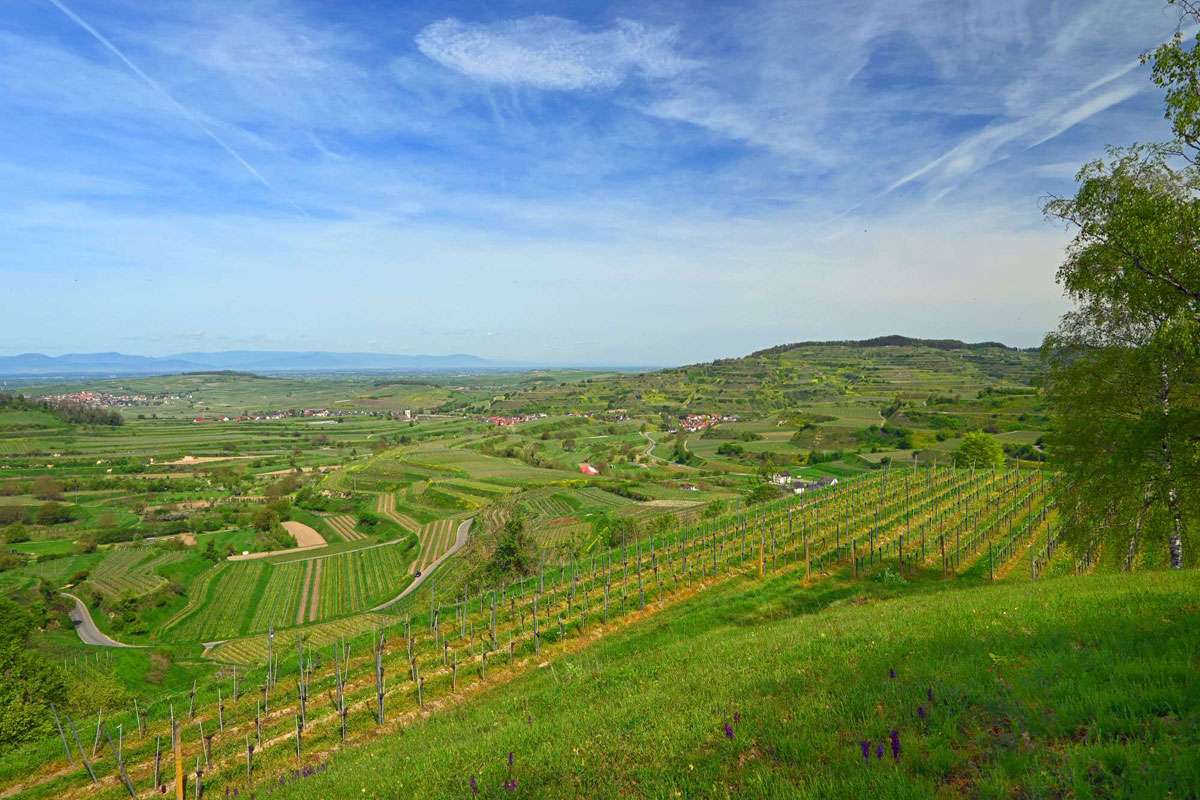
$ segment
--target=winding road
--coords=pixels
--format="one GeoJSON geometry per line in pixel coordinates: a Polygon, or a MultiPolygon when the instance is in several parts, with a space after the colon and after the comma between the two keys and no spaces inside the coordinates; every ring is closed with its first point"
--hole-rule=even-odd
{"type": "Polygon", "coordinates": [[[463,548],[469,540],[469,531],[474,518],[468,518],[460,523],[457,530],[455,543],[432,563],[399,594],[390,600],[371,609],[371,611],[380,611],[392,606],[417,589],[434,572],[436,568],[463,548]]]}
{"type": "Polygon", "coordinates": [[[125,644],[112,639],[99,630],[94,622],[86,605],[77,597],[64,591],[63,595],[73,600],[76,606],[68,613],[82,642],[86,645],[126,648],[140,647],[141,646],[125,644]]]}

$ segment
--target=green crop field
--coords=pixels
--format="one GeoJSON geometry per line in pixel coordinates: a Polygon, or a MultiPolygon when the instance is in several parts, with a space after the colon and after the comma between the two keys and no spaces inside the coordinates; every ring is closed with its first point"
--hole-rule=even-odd
{"type": "Polygon", "coordinates": [[[146,594],[164,586],[167,580],[157,572],[159,568],[184,559],[186,555],[179,552],[158,552],[152,548],[117,548],[107,553],[91,570],[86,583],[96,591],[110,597],[146,594]]]}
{"type": "Polygon", "coordinates": [[[260,580],[269,574],[267,565],[260,561],[224,562],[205,574],[204,579],[196,584],[187,611],[165,628],[164,633],[178,641],[205,641],[223,638],[240,632],[249,616],[255,612],[255,605],[261,603],[260,580]]]}
{"type": "Polygon", "coordinates": [[[397,594],[408,584],[410,577],[408,569],[413,557],[412,549],[400,542],[313,560],[323,566],[319,586],[314,584],[310,607],[319,600],[318,613],[308,619],[326,619],[365,610],[397,594]]]}

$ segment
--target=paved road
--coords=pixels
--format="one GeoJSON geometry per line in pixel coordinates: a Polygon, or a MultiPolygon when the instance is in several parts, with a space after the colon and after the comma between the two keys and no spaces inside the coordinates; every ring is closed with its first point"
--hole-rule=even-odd
{"type": "Polygon", "coordinates": [[[459,524],[457,531],[455,543],[407,586],[401,593],[392,599],[370,610],[377,611],[385,609],[397,603],[409,594],[413,592],[433,573],[435,569],[465,546],[469,540],[469,531],[474,518],[469,518],[459,524]]]}
{"type": "Polygon", "coordinates": [[[86,606],[78,597],[64,592],[63,595],[75,601],[75,607],[68,612],[71,619],[82,642],[88,645],[125,648],[138,646],[121,643],[114,640],[102,633],[95,624],[86,606]]]}
{"type": "Polygon", "coordinates": [[[644,452],[645,456],[653,460],[662,461],[666,461],[652,452],[657,445],[659,443],[644,431],[640,431],[641,435],[647,440],[648,444],[644,452]]]}

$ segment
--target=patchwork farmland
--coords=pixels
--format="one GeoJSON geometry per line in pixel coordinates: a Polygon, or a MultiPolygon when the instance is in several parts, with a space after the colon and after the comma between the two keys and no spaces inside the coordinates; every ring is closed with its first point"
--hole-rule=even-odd
{"type": "MultiPolygon", "coordinates": [[[[488,670],[523,670],[587,631],[601,629],[625,616],[672,604],[699,585],[740,576],[791,574],[808,581],[824,580],[821,575],[940,574],[995,581],[1008,563],[1039,541],[1054,541],[1053,479],[1036,472],[910,469],[870,474],[811,496],[769,504],[749,513],[737,513],[563,565],[519,583],[463,599],[443,598],[427,617],[407,623],[385,615],[359,615],[314,627],[324,643],[365,633],[377,643],[386,674],[419,674],[424,698],[452,695],[459,685],[486,680],[488,670]]],[[[326,616],[353,609],[332,604],[334,597],[352,595],[364,602],[387,582],[388,558],[394,568],[403,551],[399,546],[387,546],[273,565],[280,585],[309,586],[309,600],[278,601],[294,619],[299,603],[315,602],[326,616]],[[319,595],[314,590],[318,562],[325,562],[319,595]]],[[[255,769],[270,771],[295,758],[295,752],[335,745],[342,735],[336,718],[311,717],[298,744],[287,692],[274,697],[255,758],[255,769]]],[[[370,675],[376,668],[370,644],[359,639],[345,664],[351,727],[361,737],[392,729],[367,713],[376,700],[370,675]]],[[[269,650],[261,637],[228,642],[213,648],[213,656],[242,662],[247,670],[269,650]]],[[[247,725],[254,729],[253,696],[225,704],[225,722],[234,745],[247,725]]],[[[382,691],[390,720],[423,701],[401,680],[382,691]]],[[[149,767],[147,745],[130,741],[125,768],[134,782],[145,782],[149,767]]],[[[206,774],[209,787],[245,788],[245,765],[232,764],[206,774]]],[[[333,680],[332,665],[313,674],[309,692],[319,692],[333,680]]],[[[224,569],[267,570],[268,564],[226,564],[224,569]]],[[[285,639],[278,639],[276,653],[283,659],[285,639]]],[[[201,705],[200,717],[211,718],[211,707],[201,705]]]]}
{"type": "MultiPolygon", "coordinates": [[[[929,382],[930,391],[976,393],[907,399],[883,396],[906,380],[914,393],[928,375],[919,369],[868,373],[842,357],[790,376],[786,353],[679,375],[653,373],[637,399],[619,392],[627,377],[610,375],[495,391],[483,385],[460,396],[460,411],[419,419],[284,420],[209,427],[173,420],[132,420],[119,437],[80,428],[74,452],[55,427],[0,429],[18,456],[0,477],[2,511],[28,539],[10,543],[22,563],[0,574],[0,592],[28,600],[66,586],[81,596],[103,635],[145,648],[114,650],[121,677],[166,668],[162,687],[120,677],[143,717],[145,739],[124,707],[106,707],[102,719],[124,731],[124,768],[140,793],[153,784],[151,748],[170,713],[193,705],[213,748],[203,791],[246,790],[344,745],[338,715],[328,716],[340,690],[347,703],[346,742],[364,743],[498,682],[523,681],[579,648],[601,646],[626,625],[646,626],[678,604],[699,609],[727,585],[789,586],[791,608],[806,608],[820,597],[854,597],[965,586],[1026,585],[1110,571],[1113,553],[1080,553],[1059,539],[1058,478],[1037,460],[1041,446],[1037,398],[999,363],[993,377],[929,382]],[[1011,452],[1007,468],[948,469],[967,424],[993,425],[997,444],[1011,452]],[[749,408],[717,421],[672,415],[673,403],[708,404],[749,393],[749,408]],[[517,403],[551,409],[502,426],[466,409],[517,403]],[[768,411],[775,391],[795,392],[810,379],[813,394],[793,409],[768,411]],[[325,544],[303,552],[283,553],[299,525],[319,532],[325,544]],[[132,461],[104,449],[114,442],[144,446],[132,461]],[[465,520],[471,520],[467,545],[442,562],[465,520]],[[384,714],[381,725],[374,651],[381,651],[384,714]],[[837,476],[833,487],[805,491],[809,480],[837,476]],[[254,747],[249,783],[244,775],[247,736],[254,747]],[[301,709],[296,683],[311,693],[301,709]],[[909,440],[891,430],[913,424],[909,440]]],[[[83,795],[85,785],[44,739],[31,797],[83,795]]],[[[95,681],[100,667],[80,667],[90,653],[69,628],[46,639],[55,659],[95,681]]],[[[121,792],[112,753],[97,750],[101,798],[121,792]]],[[[184,760],[203,760],[204,743],[185,729],[184,760]]],[[[100,707],[71,706],[73,720],[97,717],[100,707]]],[[[9,782],[0,763],[0,792],[9,782]]],[[[1138,568],[1156,566],[1146,553],[1138,568]]]]}

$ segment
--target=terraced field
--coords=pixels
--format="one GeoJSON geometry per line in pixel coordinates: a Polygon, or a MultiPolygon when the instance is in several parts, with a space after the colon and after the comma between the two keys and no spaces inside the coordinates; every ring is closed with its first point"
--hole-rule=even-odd
{"type": "MultiPolygon", "coordinates": [[[[496,668],[536,669],[561,645],[597,635],[616,615],[632,614],[685,595],[703,583],[713,593],[724,576],[744,581],[785,579],[792,586],[831,572],[835,597],[850,580],[873,586],[889,575],[935,580],[938,574],[985,579],[1006,561],[1020,557],[1022,545],[1052,531],[1053,479],[1036,472],[948,470],[882,471],[820,491],[759,505],[752,514],[731,513],[696,528],[668,531],[630,547],[608,550],[499,589],[464,598],[439,594],[432,618],[442,622],[434,629],[418,616],[409,636],[401,636],[403,621],[383,615],[359,614],[329,625],[292,628],[291,636],[320,634],[308,642],[317,646],[391,623],[391,631],[379,653],[388,679],[385,694],[389,713],[417,713],[422,704],[487,681],[487,660],[496,668]],[[424,676],[423,695],[403,678],[412,669],[424,676]]],[[[255,756],[267,776],[295,766],[294,694],[281,690],[263,724],[262,744],[255,756]]],[[[375,661],[362,639],[355,639],[349,673],[350,702],[365,710],[375,699],[375,661]]],[[[167,725],[166,717],[154,718],[152,734],[128,742],[131,771],[144,786],[154,758],[154,739],[167,725]]],[[[322,712],[303,730],[306,753],[339,746],[335,716],[322,712]]],[[[216,646],[208,655],[225,660],[261,664],[266,636],[216,646]]],[[[246,787],[242,762],[228,757],[205,775],[213,788],[246,787]]],[[[230,740],[234,744],[253,730],[256,695],[248,693],[225,711],[241,727],[230,740]]],[[[313,697],[329,697],[334,678],[331,662],[318,665],[313,697]]],[[[368,735],[379,728],[368,713],[351,714],[352,732],[368,735]]],[[[87,787],[82,771],[65,769],[47,779],[87,787]]],[[[755,610],[719,607],[722,627],[729,625],[730,613],[756,615],[755,610]]],[[[289,565],[316,574],[306,563],[351,555],[307,558],[289,565]]],[[[711,713],[713,737],[718,737],[724,707],[711,713]]],[[[193,736],[187,743],[189,760],[197,758],[199,744],[193,736]]],[[[197,718],[213,720],[213,697],[197,718]]],[[[122,788],[110,780],[105,797],[116,797],[122,788]]],[[[955,702],[949,689],[937,691],[945,705],[955,702]]],[[[837,745],[848,752],[858,743],[841,740],[837,745]]],[[[292,639],[276,637],[276,653],[292,639]]],[[[876,662],[882,677],[889,662],[876,662]]],[[[857,766],[855,750],[845,757],[857,766]]],[[[867,627],[863,635],[878,639],[867,627]]]]}
{"type": "MultiPolygon", "coordinates": [[[[311,647],[318,648],[340,641],[349,640],[375,629],[395,624],[395,618],[384,614],[357,614],[335,620],[307,625],[301,628],[284,629],[276,633],[276,646],[281,648],[280,652],[292,652],[297,637],[302,637],[311,647]]],[[[267,656],[267,641],[265,636],[253,635],[233,639],[223,642],[208,650],[207,655],[214,660],[236,664],[261,664],[267,656]]]]}
{"type": "Polygon", "coordinates": [[[487,455],[470,450],[447,448],[431,448],[406,454],[405,461],[416,467],[448,473],[447,477],[453,476],[478,481],[486,481],[513,487],[538,485],[577,477],[564,471],[532,467],[519,462],[487,455]]]}
{"type": "Polygon", "coordinates": [[[338,555],[317,559],[317,572],[309,603],[309,620],[323,620],[365,610],[397,594],[410,580],[409,566],[411,551],[398,542],[338,555]]]}
{"type": "Polygon", "coordinates": [[[406,529],[415,532],[420,531],[421,523],[406,514],[399,512],[396,506],[396,499],[394,493],[386,491],[379,494],[377,499],[376,510],[394,521],[406,529]]]}
{"type": "Polygon", "coordinates": [[[618,509],[637,504],[636,501],[604,490],[598,487],[589,486],[574,490],[575,495],[583,499],[590,505],[618,509]]]}
{"type": "Polygon", "coordinates": [[[411,570],[425,570],[453,546],[461,519],[446,519],[431,523],[423,527],[418,535],[421,546],[419,555],[411,565],[411,570]]]}
{"type": "Polygon", "coordinates": [[[271,627],[282,627],[293,624],[298,614],[301,601],[303,580],[306,570],[306,563],[301,561],[282,564],[273,564],[267,574],[267,582],[257,602],[249,627],[240,632],[266,631],[271,627]]]}
{"type": "Polygon", "coordinates": [[[568,497],[559,492],[544,493],[544,490],[536,490],[522,497],[518,505],[521,510],[532,517],[539,517],[554,518],[567,516],[575,512],[581,504],[569,502],[568,497]]]}
{"type": "Polygon", "coordinates": [[[348,514],[330,514],[323,517],[325,520],[344,541],[355,541],[364,539],[367,537],[356,529],[354,517],[348,514]]]}
{"type": "Polygon", "coordinates": [[[129,547],[110,550],[91,571],[87,582],[94,590],[108,597],[114,598],[126,595],[137,596],[147,594],[160,588],[166,584],[166,579],[157,572],[158,568],[185,559],[186,555],[181,552],[165,552],[150,548],[129,547]]]}
{"type": "Polygon", "coordinates": [[[261,593],[260,584],[268,579],[273,571],[270,566],[261,561],[222,562],[206,575],[199,586],[194,587],[186,610],[164,626],[163,634],[176,641],[204,641],[234,636],[243,631],[261,593]]]}
{"type": "Polygon", "coordinates": [[[90,569],[102,559],[103,555],[98,553],[75,555],[36,563],[22,569],[32,578],[44,580],[54,586],[62,586],[78,572],[90,569]]]}

